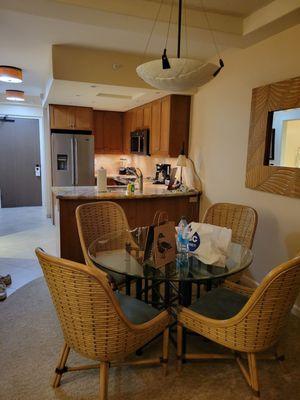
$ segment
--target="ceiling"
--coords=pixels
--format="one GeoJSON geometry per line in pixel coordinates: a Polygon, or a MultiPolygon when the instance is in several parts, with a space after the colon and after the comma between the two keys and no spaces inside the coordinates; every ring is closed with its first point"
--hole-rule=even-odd
{"type": "MultiPolygon", "coordinates": [[[[51,50],[53,44],[75,45],[98,49],[107,49],[131,53],[143,53],[149,36],[158,7],[157,0],[9,0],[0,0],[0,45],[1,51],[0,64],[17,66],[24,70],[24,83],[12,86],[0,83],[0,105],[5,100],[3,96],[5,89],[13,88],[26,91],[28,104],[41,104],[41,98],[45,97],[46,89],[52,77],[51,50]]],[[[300,10],[300,3],[297,7],[295,2],[287,2],[285,0],[203,0],[221,52],[231,48],[242,48],[273,34],[282,28],[274,12],[279,12],[278,18],[288,17],[292,11],[300,10]],[[274,3],[281,3],[281,7],[267,9],[263,12],[262,6],[272,7],[274,3]],[[263,30],[264,24],[268,25],[268,30],[263,30]],[[245,35],[245,25],[248,29],[245,35]]],[[[216,56],[216,51],[201,8],[201,0],[186,0],[188,7],[187,11],[188,27],[188,48],[186,50],[185,29],[183,33],[182,55],[206,60],[216,56]]],[[[148,55],[159,56],[165,41],[172,0],[163,0],[164,5],[147,51],[148,55]]],[[[176,16],[174,12],[170,33],[168,45],[168,52],[170,56],[174,55],[176,48],[176,16]]],[[[70,84],[66,90],[70,90],[70,101],[75,101],[71,94],[70,84]]],[[[289,27],[285,20],[282,30],[289,27]]],[[[58,93],[60,89],[55,86],[54,90],[58,93]]],[[[67,101],[68,96],[67,91],[64,95],[67,101]]],[[[89,91],[84,95],[89,96],[89,91]]],[[[131,100],[127,99],[129,105],[131,100]]]]}
{"type": "MultiPolygon", "coordinates": [[[[249,1],[243,0],[183,0],[184,6],[191,8],[198,9],[202,10],[204,5],[205,10],[210,11],[215,11],[221,13],[233,15],[237,15],[245,17],[272,2],[274,0],[253,0],[249,1]]],[[[172,4],[172,2],[177,3],[177,0],[163,0],[164,3],[172,4]]],[[[160,3],[162,0],[146,0],[149,1],[154,1],[160,3]]]]}
{"type": "Polygon", "coordinates": [[[87,106],[95,109],[115,111],[126,111],[131,108],[144,104],[164,96],[169,93],[152,89],[125,87],[108,85],[92,84],[94,83],[77,82],[61,80],[54,80],[48,96],[48,104],[66,104],[80,106],[87,106]]]}

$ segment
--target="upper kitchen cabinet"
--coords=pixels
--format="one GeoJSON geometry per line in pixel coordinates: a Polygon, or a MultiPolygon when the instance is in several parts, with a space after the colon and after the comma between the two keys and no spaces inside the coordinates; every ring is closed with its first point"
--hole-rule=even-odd
{"type": "Polygon", "coordinates": [[[144,112],[143,107],[138,107],[136,110],[136,129],[142,129],[144,126],[144,112]]]}
{"type": "Polygon", "coordinates": [[[95,146],[95,153],[100,154],[119,154],[123,152],[123,112],[101,111],[94,111],[94,124],[95,146]]]}
{"type": "Polygon", "coordinates": [[[180,95],[170,95],[158,100],[154,101],[151,108],[152,115],[151,116],[150,138],[151,144],[151,155],[158,156],[178,157],[182,149],[183,145],[186,155],[188,154],[190,111],[190,96],[180,95]]]}
{"type": "Polygon", "coordinates": [[[133,123],[134,111],[132,110],[125,112],[123,118],[123,149],[125,154],[129,154],[130,152],[130,134],[133,129],[133,123]]]}
{"type": "Polygon", "coordinates": [[[75,129],[82,130],[93,130],[93,110],[92,108],[84,107],[74,107],[75,115],[75,129]]]}
{"type": "Polygon", "coordinates": [[[143,128],[150,128],[151,124],[151,114],[152,110],[151,103],[143,106],[143,128]]]}
{"type": "Polygon", "coordinates": [[[50,105],[50,128],[53,129],[77,130],[92,131],[93,129],[93,112],[92,108],[86,107],[82,107],[59,105],[50,105]]]}

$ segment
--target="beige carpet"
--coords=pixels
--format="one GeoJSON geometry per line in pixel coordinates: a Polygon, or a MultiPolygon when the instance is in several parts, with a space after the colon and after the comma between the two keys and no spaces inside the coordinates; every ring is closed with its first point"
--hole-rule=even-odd
{"type": "MultiPolygon", "coordinates": [[[[64,374],[60,388],[53,390],[49,383],[62,342],[62,338],[54,310],[42,277],[19,289],[0,305],[0,398],[7,400],[41,400],[60,399],[93,400],[98,398],[98,370],[64,374]]],[[[232,361],[206,362],[185,365],[180,376],[176,374],[174,363],[175,359],[174,350],[171,345],[172,358],[168,376],[164,378],[160,367],[131,367],[115,368],[110,370],[109,400],[163,400],[201,400],[205,399],[244,400],[252,399],[253,397],[236,364],[232,361]]],[[[261,398],[269,400],[296,400],[300,398],[300,320],[292,316],[283,340],[287,360],[282,365],[271,361],[259,361],[261,389],[261,398]]],[[[189,346],[196,350],[213,346],[196,337],[189,337],[189,346]]],[[[143,356],[146,357],[160,350],[160,339],[148,348],[143,356]]],[[[76,355],[72,354],[69,365],[73,362],[85,361],[76,355]]]]}

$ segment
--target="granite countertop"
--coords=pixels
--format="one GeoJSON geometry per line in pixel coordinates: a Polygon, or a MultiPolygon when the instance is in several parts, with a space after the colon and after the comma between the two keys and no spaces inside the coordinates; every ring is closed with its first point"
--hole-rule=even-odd
{"type": "Polygon", "coordinates": [[[156,185],[148,182],[144,182],[144,189],[142,193],[137,189],[133,195],[126,195],[126,188],[117,186],[113,188],[108,188],[108,192],[104,193],[97,193],[97,186],[89,186],[67,187],[52,187],[52,191],[56,198],[61,199],[67,199],[71,200],[78,199],[130,199],[158,197],[190,196],[194,196],[200,194],[200,192],[195,190],[190,190],[186,192],[176,191],[169,191],[165,185],[156,185]]]}

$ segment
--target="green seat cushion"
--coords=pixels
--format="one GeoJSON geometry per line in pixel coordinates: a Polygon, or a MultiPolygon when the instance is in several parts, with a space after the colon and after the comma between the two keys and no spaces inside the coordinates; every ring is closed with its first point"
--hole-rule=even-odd
{"type": "Polygon", "coordinates": [[[221,320],[225,320],[230,318],[237,314],[244,306],[248,302],[248,297],[231,291],[225,288],[218,288],[209,292],[204,296],[191,305],[189,308],[190,309],[204,316],[214,319],[221,320]]]}
{"type": "Polygon", "coordinates": [[[152,319],[160,313],[160,311],[147,304],[142,301],[129,296],[124,295],[118,292],[114,292],[120,304],[122,310],[129,321],[135,324],[141,324],[146,322],[152,319]]]}

